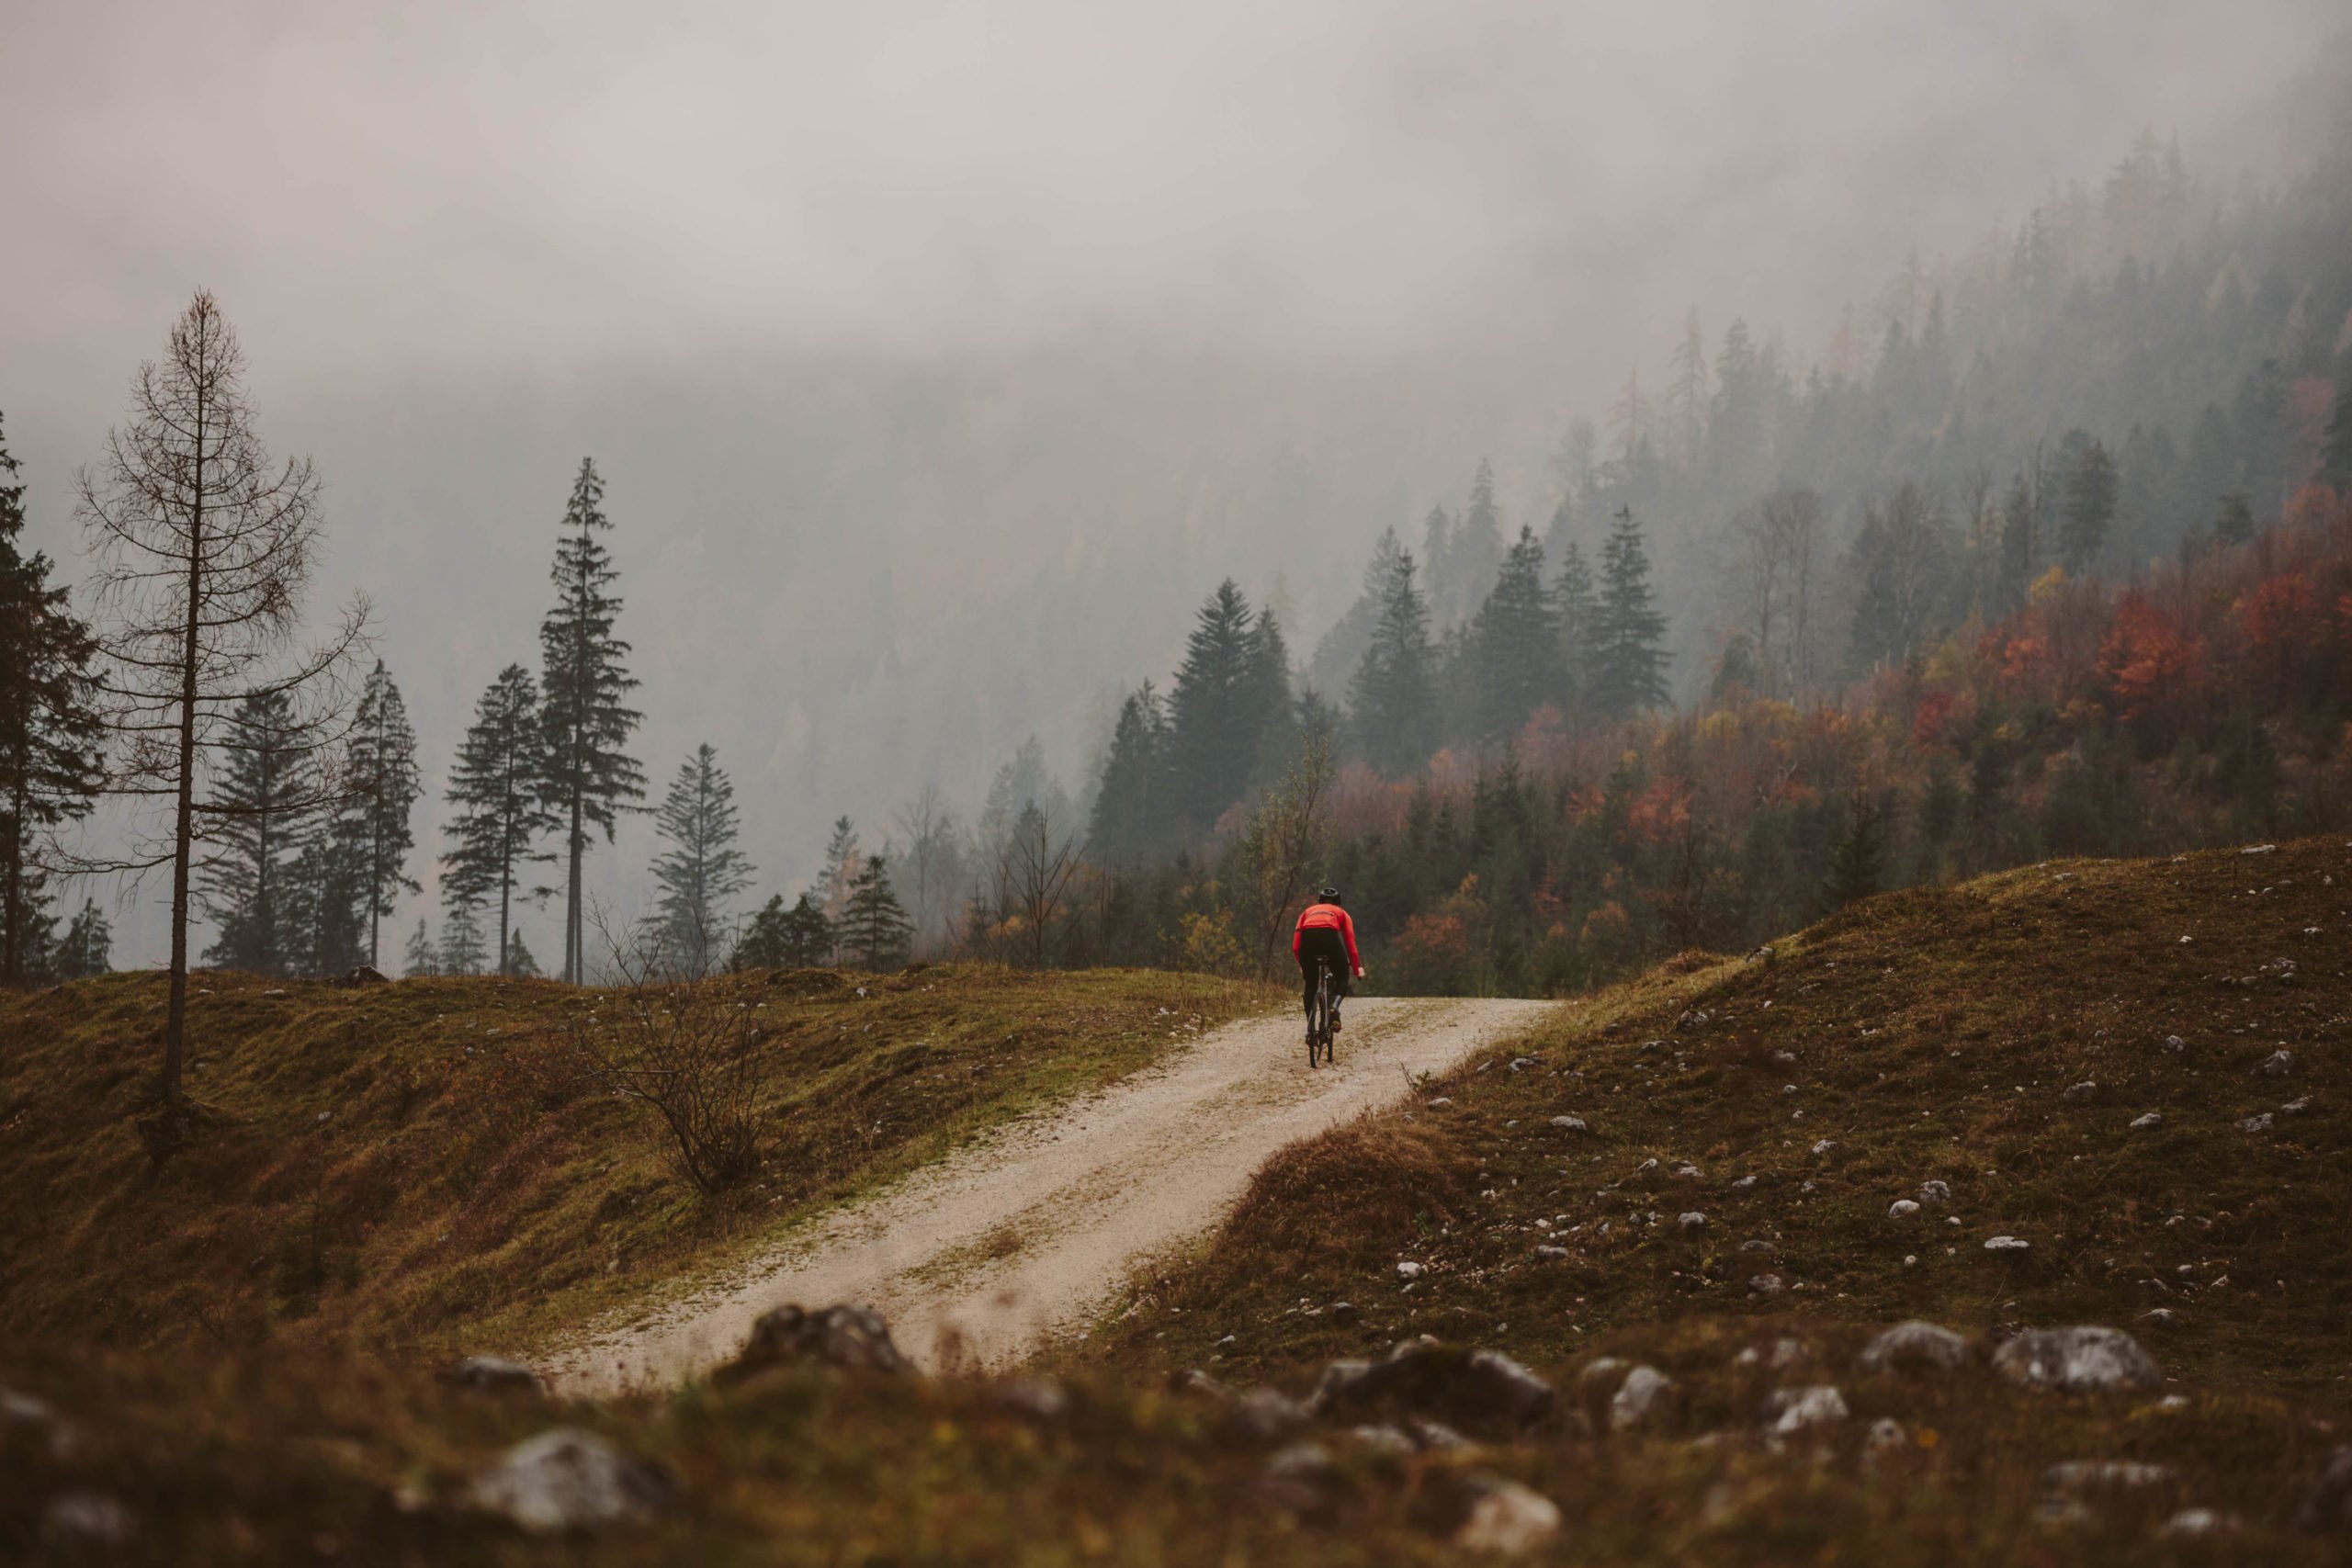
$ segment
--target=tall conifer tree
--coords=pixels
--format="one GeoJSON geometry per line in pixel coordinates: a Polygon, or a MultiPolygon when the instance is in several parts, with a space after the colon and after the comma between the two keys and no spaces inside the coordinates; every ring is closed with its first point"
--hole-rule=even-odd
{"type": "Polygon", "coordinates": [[[67,609],[68,590],[50,583],[51,563],[44,554],[22,555],[18,543],[25,521],[17,463],[0,441],[0,984],[22,986],[40,966],[49,927],[40,840],[47,829],[87,813],[101,782],[100,725],[89,666],[96,646],[86,626],[67,609]]]}
{"type": "Polygon", "coordinates": [[[412,807],[423,792],[416,758],[416,740],[401,693],[379,659],[366,680],[347,744],[348,795],[336,825],[336,833],[361,871],[367,922],[367,961],[371,967],[379,964],[379,920],[392,913],[400,892],[418,892],[419,885],[405,874],[406,861],[414,842],[411,821],[412,807]]]}
{"type": "Polygon", "coordinates": [[[1604,547],[1597,613],[1593,705],[1598,715],[1612,719],[1667,704],[1669,694],[1664,673],[1669,659],[1662,646],[1668,623],[1657,610],[1648,579],[1649,566],[1639,525],[1628,508],[1621,507],[1604,547]]]}
{"type": "Polygon", "coordinates": [[[514,939],[512,906],[523,865],[555,858],[535,847],[540,838],[561,825],[541,798],[547,766],[537,684],[526,667],[509,664],[478,701],[475,717],[459,746],[447,787],[447,797],[460,810],[443,830],[452,844],[442,855],[444,895],[451,900],[485,904],[495,896],[499,951],[510,952],[514,939]]]}
{"type": "Polygon", "coordinates": [[[1165,844],[1168,831],[1167,799],[1168,734],[1163,705],[1148,681],[1123,701],[1099,780],[1089,829],[1089,855],[1101,864],[1128,866],[1148,858],[1165,844]]]}
{"type": "Polygon", "coordinates": [[[247,698],[234,713],[234,740],[222,743],[225,761],[204,810],[215,822],[212,854],[199,869],[198,894],[202,912],[219,927],[217,939],[205,956],[209,964],[270,976],[285,976],[312,946],[300,870],[306,838],[322,800],[317,765],[288,697],[283,693],[262,693],[247,698]]]}
{"type": "Polygon", "coordinates": [[[1437,725],[1435,654],[1430,641],[1429,608],[1416,582],[1416,562],[1391,532],[1384,535],[1367,575],[1366,591],[1376,596],[1378,614],[1371,644],[1351,680],[1348,696],[1349,717],[1357,748],[1370,765],[1386,778],[1400,779],[1421,767],[1435,748],[1437,725]]]}
{"type": "Polygon", "coordinates": [[[1245,791],[1256,756],[1262,704],[1261,674],[1252,633],[1256,617],[1238,585],[1227,578],[1200,608],[1172,688],[1170,705],[1174,805],[1182,820],[1197,829],[1207,827],[1245,791]]]}
{"type": "Polygon", "coordinates": [[[721,953],[720,941],[731,900],[750,883],[751,863],[736,847],[738,818],[730,779],[717,764],[715,749],[706,742],[682,765],[656,817],[657,829],[672,847],[654,861],[651,873],[661,891],[658,903],[663,955],[675,966],[695,976],[708,973],[721,953]]]}
{"type": "Polygon", "coordinates": [[[1468,647],[1474,664],[1479,735],[1487,741],[1506,741],[1515,735],[1536,707],[1555,698],[1561,682],[1559,622],[1555,604],[1543,581],[1543,549],[1526,526],[1508,552],[1492,590],[1474,623],[1468,647]]]}
{"type": "Polygon", "coordinates": [[[1598,676],[1598,654],[1600,643],[1600,607],[1594,577],[1579,546],[1572,539],[1563,547],[1561,569],[1554,587],[1554,600],[1560,635],[1560,703],[1575,731],[1591,717],[1598,676]]]}
{"type": "Polygon", "coordinates": [[[542,731],[548,757],[540,797],[561,819],[566,854],[564,980],[579,984],[584,973],[583,863],[590,828],[602,828],[611,842],[619,813],[644,795],[643,769],[625,750],[642,716],[625,703],[639,683],[626,667],[630,646],[614,634],[622,601],[612,590],[618,577],[601,536],[612,527],[601,505],[605,487],[591,460],[583,458],[570,500],[551,577],[558,601],[542,624],[542,731]]]}

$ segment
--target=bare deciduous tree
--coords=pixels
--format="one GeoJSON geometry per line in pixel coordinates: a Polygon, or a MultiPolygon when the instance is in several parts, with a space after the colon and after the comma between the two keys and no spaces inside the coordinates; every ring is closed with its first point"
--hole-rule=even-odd
{"type": "Polygon", "coordinates": [[[1001,915],[1017,916],[1026,923],[1026,940],[1032,963],[1040,969],[1045,965],[1046,934],[1050,924],[1081,863],[1075,834],[1056,826],[1046,806],[1033,799],[1021,809],[999,855],[997,904],[1001,915]]]}
{"type": "Polygon", "coordinates": [[[1258,970],[1262,978],[1272,975],[1278,941],[1291,921],[1322,848],[1322,808],[1334,776],[1328,739],[1314,738],[1280,784],[1268,793],[1250,820],[1238,847],[1238,864],[1241,874],[1236,894],[1261,939],[1258,970]]]}
{"type": "Polygon", "coordinates": [[[322,750],[333,742],[334,717],[345,708],[348,660],[366,639],[367,604],[356,597],[325,637],[300,647],[301,607],[324,537],[317,477],[307,458],[274,463],[259,438],[237,338],[211,296],[199,291],[171,331],[164,360],[143,365],[134,378],[128,425],[111,432],[101,465],[78,476],[81,517],[93,579],[107,727],[114,743],[109,792],[169,801],[168,828],[136,840],[112,869],[172,868],[169,997],[158,1099],[174,1112],[183,1105],[189,899],[193,860],[220,817],[198,791],[215,750],[242,743],[233,713],[248,701],[282,694],[299,701],[300,745],[322,750]]]}

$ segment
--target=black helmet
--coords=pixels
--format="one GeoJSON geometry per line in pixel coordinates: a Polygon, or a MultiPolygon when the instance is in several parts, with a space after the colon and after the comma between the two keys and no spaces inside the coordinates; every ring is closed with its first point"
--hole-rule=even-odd
{"type": "Polygon", "coordinates": [[[1335,886],[1327,886],[1321,889],[1317,897],[1320,901],[1334,904],[1340,903],[1341,897],[1340,890],[1335,886]]]}

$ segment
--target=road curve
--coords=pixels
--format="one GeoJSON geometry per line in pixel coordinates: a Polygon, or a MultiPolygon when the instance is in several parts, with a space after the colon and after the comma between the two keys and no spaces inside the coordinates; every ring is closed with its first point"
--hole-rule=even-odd
{"type": "Polygon", "coordinates": [[[1290,1014],[1239,1021],[1211,1032],[1161,1063],[1059,1109],[1025,1119],[870,1198],[832,1213],[724,1281],[631,1323],[595,1333],[548,1358],[545,1369],[560,1392],[586,1396],[675,1384],[733,1355],[759,1314],[782,1303],[870,1304],[885,1314],[901,1348],[930,1369],[1009,1366],[1045,1340],[1089,1323],[1136,1266],[1218,1223],[1260,1165],[1281,1146],[1406,1094],[1409,1074],[1443,1070],[1476,1050],[1517,1038],[1555,1004],[1515,1000],[1363,998],[1349,1006],[1336,1068],[1308,1071],[1297,1023],[1290,1014]]]}

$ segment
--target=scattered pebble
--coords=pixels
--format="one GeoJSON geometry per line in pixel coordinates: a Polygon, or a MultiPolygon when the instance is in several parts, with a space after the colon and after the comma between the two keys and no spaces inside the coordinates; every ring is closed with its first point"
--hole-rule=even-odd
{"type": "Polygon", "coordinates": [[[1482,1473],[1467,1480],[1473,1497],[1467,1516],[1453,1536],[1453,1544],[1463,1551],[1514,1555],[1532,1551],[1559,1534],[1564,1522],[1560,1509],[1547,1498],[1520,1483],[1482,1473]]]}
{"type": "Polygon", "coordinates": [[[1704,1231],[1708,1224],[1708,1218],[1703,1213],[1692,1211],[1683,1213],[1678,1216],[1678,1226],[1686,1234],[1693,1234],[1704,1231]]]}
{"type": "Polygon", "coordinates": [[[1993,1366],[2008,1381],[2025,1386],[2075,1392],[2123,1389],[2160,1390],[2164,1378],[2157,1364],[2130,1336],[2111,1327],[2088,1325],[2064,1328],[2029,1330],[2008,1340],[1994,1354],[1993,1366]]]}
{"type": "Polygon", "coordinates": [[[1789,1436],[1818,1427],[1834,1425],[1847,1419],[1851,1414],[1838,1387],[1826,1384],[1777,1391],[1768,1397],[1763,1413],[1769,1430],[1777,1435],[1789,1436]]]}
{"type": "Polygon", "coordinates": [[[1396,1272],[1399,1278],[1409,1280],[1420,1278],[1425,1271],[1424,1266],[1418,1261],[1410,1260],[1401,1260],[1396,1266],[1396,1272]]]}
{"type": "Polygon", "coordinates": [[[2274,1125],[2274,1115],[2265,1112],[2243,1119],[2238,1123],[2239,1129],[2249,1134],[2256,1134],[2269,1130],[2274,1125]]]}
{"type": "Polygon", "coordinates": [[[1560,1115],[1551,1118],[1550,1124],[1553,1128],[1564,1131],[1578,1133],[1589,1131],[1588,1123],[1581,1118],[1571,1115],[1560,1115]]]}
{"type": "Polygon", "coordinates": [[[2280,1049],[2275,1051],[2259,1065],[2259,1071],[2269,1076],[2279,1077],[2288,1076],[2295,1070],[2295,1057],[2290,1051],[2280,1049]]]}
{"type": "Polygon", "coordinates": [[[1984,1244],[1984,1250],[1991,1252],[2020,1253],[2030,1250],[2030,1243],[2012,1235],[2002,1235],[1992,1237],[1984,1244]]]}
{"type": "Polygon", "coordinates": [[[1888,1212],[1890,1219],[1901,1220],[1921,1213],[1922,1204],[1907,1198],[1894,1201],[1888,1212]]]}
{"type": "Polygon", "coordinates": [[[2062,1098],[2068,1101],[2078,1101],[2086,1100],[2097,1094],[2098,1085],[2095,1082],[2086,1080],[2068,1087],[2063,1093],[2062,1098]]]}
{"type": "Polygon", "coordinates": [[[2133,1119],[2129,1124],[2131,1130],[2146,1130],[2159,1126],[2163,1121],[2161,1113],[2151,1111],[2133,1119]]]}
{"type": "Polygon", "coordinates": [[[1929,1179],[1922,1183],[1917,1191],[1918,1201],[1924,1204],[1939,1206],[1950,1203],[1951,1192],[1948,1183],[1939,1179],[1929,1179]]]}

